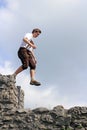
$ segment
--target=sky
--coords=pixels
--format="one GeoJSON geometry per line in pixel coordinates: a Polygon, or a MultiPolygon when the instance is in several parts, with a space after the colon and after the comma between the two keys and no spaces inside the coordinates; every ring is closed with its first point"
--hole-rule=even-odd
{"type": "Polygon", "coordinates": [[[24,91],[25,95],[24,100],[25,108],[30,108],[32,109],[38,107],[43,107],[52,108],[58,105],[62,105],[65,108],[70,108],[76,106],[86,106],[87,104],[87,46],[87,7],[87,0],[43,0],[45,1],[37,0],[38,1],[32,0],[0,0],[0,58],[0,73],[5,75],[9,74],[13,74],[16,69],[21,65],[21,62],[17,55],[18,50],[24,35],[28,32],[31,33],[34,28],[40,28],[42,31],[41,35],[33,41],[37,47],[35,53],[37,60],[36,79],[41,82],[42,85],[39,87],[34,86],[30,86],[29,82],[30,82],[29,68],[18,75],[16,79],[16,85],[20,85],[24,91]]]}

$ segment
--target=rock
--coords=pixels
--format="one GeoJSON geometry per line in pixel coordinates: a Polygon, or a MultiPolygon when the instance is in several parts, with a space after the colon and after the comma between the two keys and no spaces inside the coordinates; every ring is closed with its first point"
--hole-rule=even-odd
{"type": "Polygon", "coordinates": [[[15,86],[15,77],[14,77],[11,75],[1,75],[0,73],[0,130],[87,130],[87,107],[81,107],[79,106],[71,108],[68,110],[64,109],[64,107],[60,105],[59,105],[55,107],[51,110],[48,109],[43,107],[40,107],[33,110],[28,109],[24,109],[24,91],[20,89],[22,88],[19,86],[15,86]]]}
{"type": "Polygon", "coordinates": [[[26,114],[28,112],[24,109],[19,109],[15,111],[17,112],[15,113],[22,114],[26,114]]]}
{"type": "Polygon", "coordinates": [[[46,113],[50,111],[46,108],[40,107],[41,108],[37,108],[32,111],[39,114],[41,114],[46,113]]]}
{"type": "Polygon", "coordinates": [[[41,117],[41,119],[42,121],[47,123],[52,124],[54,121],[51,115],[46,115],[48,114],[44,115],[41,117]]]}
{"type": "Polygon", "coordinates": [[[20,90],[19,92],[19,88],[15,86],[15,78],[11,75],[0,75],[0,110],[4,110],[3,109],[6,111],[14,109],[17,110],[15,109],[22,108],[20,109],[24,108],[24,94],[23,89],[22,91],[20,86],[20,90]]]}
{"type": "Polygon", "coordinates": [[[59,106],[57,106],[53,108],[53,112],[55,112],[57,116],[64,116],[65,117],[66,112],[63,106],[57,105],[59,106]]]}

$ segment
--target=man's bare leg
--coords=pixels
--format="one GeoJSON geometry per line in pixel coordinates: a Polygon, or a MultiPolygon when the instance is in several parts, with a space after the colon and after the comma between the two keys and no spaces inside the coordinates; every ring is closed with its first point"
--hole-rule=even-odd
{"type": "Polygon", "coordinates": [[[30,76],[31,80],[35,80],[35,70],[34,69],[30,69],[30,76]]]}
{"type": "Polygon", "coordinates": [[[30,77],[31,79],[30,84],[32,85],[36,85],[37,86],[41,85],[41,83],[35,80],[35,70],[34,69],[30,69],[30,77]]]}
{"type": "Polygon", "coordinates": [[[23,69],[21,65],[14,73],[15,76],[21,72],[23,71],[23,69]]]}

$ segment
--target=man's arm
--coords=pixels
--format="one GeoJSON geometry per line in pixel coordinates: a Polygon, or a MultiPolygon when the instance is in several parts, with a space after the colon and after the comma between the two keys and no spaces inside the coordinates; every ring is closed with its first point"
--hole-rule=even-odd
{"type": "Polygon", "coordinates": [[[36,49],[36,46],[31,42],[33,41],[29,41],[28,38],[23,38],[23,41],[27,44],[29,45],[26,47],[30,46],[34,49],[36,49]]]}

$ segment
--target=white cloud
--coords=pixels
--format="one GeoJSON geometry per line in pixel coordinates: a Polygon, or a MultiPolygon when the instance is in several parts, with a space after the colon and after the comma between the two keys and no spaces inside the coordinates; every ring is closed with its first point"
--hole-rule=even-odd
{"type": "MultiPolygon", "coordinates": [[[[44,24],[48,24],[47,21],[52,24],[51,20],[52,22],[53,20],[51,19],[55,19],[54,22],[55,22],[57,18],[62,16],[60,14],[65,11],[65,8],[73,6],[73,3],[78,3],[78,0],[53,0],[49,1],[51,0],[46,0],[42,1],[38,0],[37,3],[41,4],[40,5],[39,7],[38,4],[35,4],[35,1],[30,1],[26,0],[26,2],[22,0],[21,1],[21,2],[17,0],[7,0],[7,7],[2,10],[1,11],[0,15],[1,17],[0,19],[4,21],[5,22],[9,22],[9,24],[13,22],[14,24],[14,21],[17,21],[18,25],[20,20],[21,22],[26,21],[27,24],[24,26],[28,25],[28,24],[33,22],[34,23],[33,24],[37,23],[35,24],[43,23],[44,21],[44,24]],[[32,21],[36,21],[34,22],[32,21]],[[52,15],[49,15],[50,14],[52,15]]],[[[16,26],[18,26],[17,23],[16,26]]]]}
{"type": "MultiPolygon", "coordinates": [[[[41,107],[39,106],[44,107],[51,108],[59,104],[65,106],[65,107],[69,107],[68,97],[65,97],[57,91],[57,94],[56,92],[56,88],[59,88],[55,86],[43,86],[43,85],[39,87],[35,86],[32,86],[29,84],[30,80],[29,75],[26,74],[26,72],[23,72],[19,74],[16,79],[16,85],[21,86],[21,87],[24,91],[25,95],[24,98],[25,108],[30,108],[41,107]]],[[[5,75],[12,74],[14,72],[14,68],[13,68],[11,63],[8,61],[4,61],[6,62],[2,65],[4,66],[0,65],[0,70],[1,74],[5,75]]]]}
{"type": "MultiPolygon", "coordinates": [[[[18,9],[18,4],[19,6],[18,2],[13,0],[14,1],[8,0],[10,1],[7,0],[6,4],[7,3],[5,7],[0,9],[0,20],[1,20],[8,22],[8,21],[11,22],[13,22],[9,20],[15,20],[13,18],[17,9],[18,9]]],[[[2,21],[0,21],[0,22],[1,22],[2,21]]]]}
{"type": "Polygon", "coordinates": [[[20,3],[18,0],[12,0],[14,1],[10,0],[7,0],[8,5],[7,3],[7,9],[8,9],[14,13],[14,11],[17,11],[19,7],[20,3]]]}
{"type": "Polygon", "coordinates": [[[13,73],[13,68],[11,63],[9,62],[11,61],[6,61],[3,63],[2,61],[2,64],[0,66],[0,73],[4,75],[11,74],[13,73]]]}
{"type": "MultiPolygon", "coordinates": [[[[55,105],[57,105],[57,101],[55,100],[56,96],[54,97],[53,91],[56,91],[52,88],[54,87],[47,88],[43,89],[45,88],[30,86],[29,82],[30,82],[29,74],[28,76],[25,72],[23,72],[17,76],[16,81],[16,85],[20,86],[18,85],[20,85],[22,89],[23,89],[25,94],[25,99],[24,97],[25,101],[24,100],[25,104],[25,107],[29,108],[27,107],[29,107],[33,108],[37,106],[39,107],[40,106],[49,107],[49,106],[51,107],[55,105]]],[[[14,68],[13,68],[11,63],[8,61],[4,61],[6,62],[2,65],[0,65],[0,70],[1,74],[5,75],[12,74],[14,72],[14,68]]]]}

